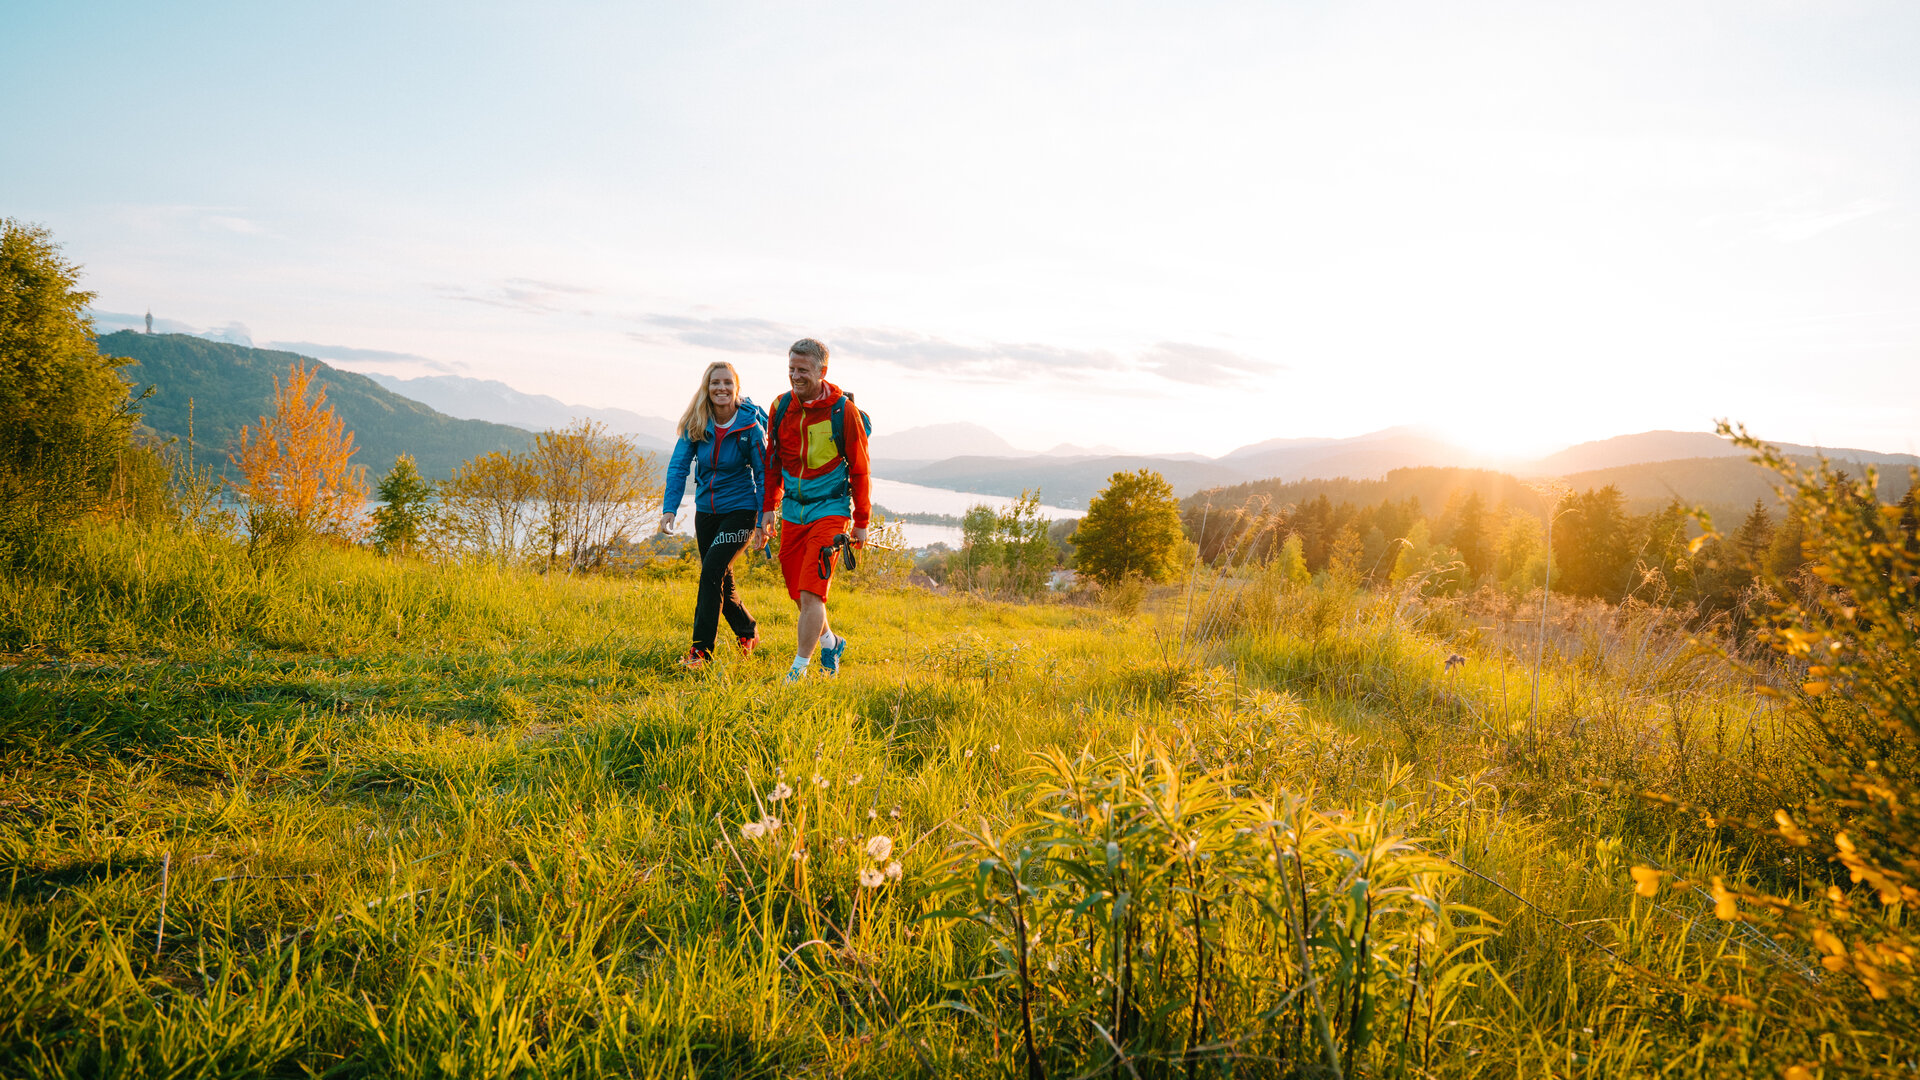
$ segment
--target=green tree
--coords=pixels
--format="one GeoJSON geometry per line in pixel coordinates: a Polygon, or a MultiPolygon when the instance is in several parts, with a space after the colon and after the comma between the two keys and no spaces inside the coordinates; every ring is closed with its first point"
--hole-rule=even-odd
{"type": "Polygon", "coordinates": [[[1152,469],[1113,473],[1106,488],[1094,497],[1075,537],[1077,567],[1103,585],[1112,585],[1132,576],[1162,582],[1172,575],[1183,536],[1178,503],[1166,478],[1152,469]]]}
{"type": "Polygon", "coordinates": [[[1476,491],[1463,494],[1456,493],[1443,512],[1438,534],[1441,541],[1458,551],[1471,580],[1476,581],[1493,571],[1496,558],[1496,549],[1483,499],[1476,491]]]}
{"type": "Polygon", "coordinates": [[[433,509],[434,485],[421,476],[412,455],[403,453],[397,458],[393,467],[377,486],[376,495],[384,504],[374,510],[372,538],[375,548],[383,554],[411,554],[435,522],[433,509]]]}
{"type": "Polygon", "coordinates": [[[85,308],[95,294],[78,289],[79,268],[66,261],[46,229],[0,218],[0,561],[11,561],[43,537],[102,505],[137,418],[117,368],[127,362],[100,355],[85,308]]]}
{"type": "Polygon", "coordinates": [[[1294,533],[1287,536],[1274,560],[1271,572],[1289,587],[1303,586],[1311,582],[1311,575],[1307,568],[1304,550],[1304,542],[1298,533],[1294,533]]]}
{"type": "Polygon", "coordinates": [[[1556,585],[1567,594],[1617,601],[1624,596],[1632,569],[1634,552],[1623,492],[1612,484],[1571,496],[1552,537],[1556,585]]]}

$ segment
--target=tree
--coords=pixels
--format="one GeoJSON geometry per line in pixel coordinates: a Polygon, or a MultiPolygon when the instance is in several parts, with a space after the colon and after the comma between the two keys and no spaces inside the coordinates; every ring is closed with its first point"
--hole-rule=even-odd
{"type": "Polygon", "coordinates": [[[506,565],[524,550],[528,537],[531,506],[539,481],[529,461],[521,456],[495,450],[470,460],[456,468],[451,478],[441,486],[441,505],[438,524],[452,546],[506,565]]]}
{"type": "Polygon", "coordinates": [[[373,512],[373,541],[377,550],[384,554],[409,554],[418,546],[432,524],[434,485],[421,476],[412,455],[402,453],[378,487],[376,494],[383,504],[373,512]]]}
{"type": "Polygon", "coordinates": [[[117,369],[128,361],[102,357],[95,345],[91,321],[84,310],[95,294],[77,289],[80,268],[66,261],[46,229],[0,218],[0,561],[9,561],[42,538],[100,506],[138,417],[117,369]]]}
{"type": "Polygon", "coordinates": [[[1624,596],[1633,564],[1633,552],[1623,493],[1612,484],[1572,496],[1567,502],[1564,516],[1554,531],[1552,546],[1556,585],[1567,594],[1617,601],[1624,596]]]}
{"type": "Polygon", "coordinates": [[[1287,536],[1274,560],[1270,572],[1288,587],[1299,587],[1308,584],[1312,579],[1306,565],[1304,543],[1299,534],[1295,533],[1287,536]]]}
{"type": "Polygon", "coordinates": [[[656,457],[640,450],[630,437],[610,434],[598,421],[579,420],[564,430],[540,432],[527,459],[535,478],[535,492],[539,505],[538,534],[545,543],[548,568],[563,560],[568,570],[589,569],[603,563],[609,542],[630,532],[638,533],[660,504],[661,472],[656,457]]]}
{"type": "Polygon", "coordinates": [[[1439,540],[1457,550],[1471,580],[1476,581],[1494,570],[1495,550],[1484,502],[1478,492],[1456,493],[1443,512],[1438,531],[1439,540]]]}
{"type": "Polygon", "coordinates": [[[1050,537],[1052,521],[1038,516],[1039,492],[1027,489],[1021,497],[1000,511],[984,505],[972,506],[962,518],[963,547],[951,563],[954,583],[962,587],[1003,591],[1016,596],[1034,596],[1044,589],[1057,558],[1050,537]]]}
{"type": "Polygon", "coordinates": [[[1133,576],[1163,582],[1174,572],[1179,547],[1183,538],[1178,503],[1167,480],[1155,470],[1145,469],[1130,473],[1113,473],[1106,488],[1094,497],[1075,537],[1077,567],[1103,585],[1111,585],[1133,576]]]}
{"type": "Polygon", "coordinates": [[[285,382],[275,379],[274,415],[242,429],[229,459],[243,479],[234,486],[246,508],[250,545],[295,543],[320,535],[352,540],[364,531],[362,512],[368,494],[364,467],[349,462],[357,451],[352,434],[327,404],[325,386],[314,382],[318,371],[298,362],[291,365],[285,382]]]}

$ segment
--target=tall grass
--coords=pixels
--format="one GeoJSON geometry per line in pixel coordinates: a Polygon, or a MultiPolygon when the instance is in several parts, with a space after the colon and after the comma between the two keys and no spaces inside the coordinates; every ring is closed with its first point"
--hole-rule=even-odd
{"type": "Polygon", "coordinates": [[[1801,952],[1717,919],[1710,888],[1638,896],[1629,869],[1653,863],[1693,882],[1761,883],[1789,893],[1824,890],[1833,874],[1784,845],[1701,820],[1705,796],[1772,811],[1795,738],[1742,677],[1649,622],[1563,611],[1548,628],[1538,749],[1525,741],[1527,653],[1493,612],[1328,584],[1273,584],[1252,614],[1186,613],[1179,596],[1149,598],[1139,614],[934,597],[856,582],[835,596],[835,625],[853,641],[844,675],[781,687],[792,608],[766,575],[744,575],[769,655],[679,671],[694,589],[687,580],[548,576],[321,549],[263,567],[217,539],[106,527],[0,589],[0,870],[0,1059],[18,1076],[108,1075],[1175,1076],[1746,1075],[1895,1065],[1801,952]],[[1640,798],[1686,776],[1689,809],[1640,798]]]}

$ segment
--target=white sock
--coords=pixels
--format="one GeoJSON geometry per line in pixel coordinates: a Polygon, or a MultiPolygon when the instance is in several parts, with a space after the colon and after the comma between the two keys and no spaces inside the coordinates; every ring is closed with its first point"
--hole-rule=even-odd
{"type": "Polygon", "coordinates": [[[822,632],[819,641],[819,645],[824,648],[834,648],[838,646],[839,640],[830,629],[822,632]]]}
{"type": "Polygon", "coordinates": [[[810,657],[796,655],[793,661],[792,670],[798,672],[803,672],[809,667],[811,659],[810,657]]]}

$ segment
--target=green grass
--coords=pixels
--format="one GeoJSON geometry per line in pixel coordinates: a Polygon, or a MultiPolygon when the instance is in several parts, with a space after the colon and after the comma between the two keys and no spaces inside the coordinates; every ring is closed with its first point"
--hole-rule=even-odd
{"type": "Polygon", "coordinates": [[[1528,629],[1491,614],[1320,587],[1258,594],[1190,616],[1173,594],[1126,618],[1098,608],[988,603],[853,583],[833,598],[834,626],[853,641],[843,676],[782,687],[794,610],[764,567],[745,574],[765,653],[695,674],[678,669],[694,595],[690,580],[547,576],[320,550],[262,569],[220,540],[101,527],[41,570],[0,581],[0,882],[0,1058],[8,1075],[763,1076],[1775,1075],[1791,1064],[1859,1067],[1903,1052],[1853,1035],[1838,991],[1802,975],[1808,959],[1714,914],[1705,891],[1636,898],[1626,869],[1639,863],[1787,888],[1825,888],[1820,869],[1638,795],[1652,787],[1723,816],[1769,813],[1792,778],[1792,737],[1745,681],[1661,628],[1569,610],[1556,626],[1537,729],[1530,726],[1528,629]],[[859,875],[896,858],[900,881],[863,889],[859,875]],[[782,827],[756,840],[741,828],[772,813],[782,827]],[[864,850],[876,832],[895,845],[884,861],[864,850]]]}

